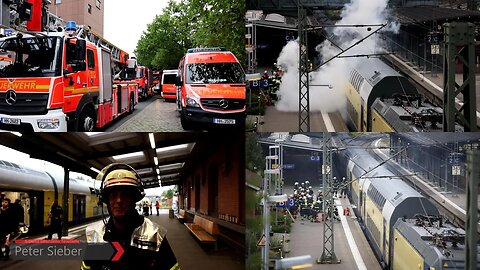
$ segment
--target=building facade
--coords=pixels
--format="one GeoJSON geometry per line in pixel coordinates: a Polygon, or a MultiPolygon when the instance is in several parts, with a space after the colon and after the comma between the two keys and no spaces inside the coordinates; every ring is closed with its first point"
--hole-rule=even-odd
{"type": "Polygon", "coordinates": [[[92,31],[103,37],[104,25],[104,0],[53,0],[50,7],[50,12],[57,15],[65,21],[76,21],[78,25],[87,25],[91,27],[92,31]]]}

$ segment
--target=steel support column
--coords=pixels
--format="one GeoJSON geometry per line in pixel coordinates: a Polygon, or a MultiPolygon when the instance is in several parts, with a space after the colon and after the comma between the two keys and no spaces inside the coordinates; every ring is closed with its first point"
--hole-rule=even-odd
{"type": "Polygon", "coordinates": [[[480,174],[480,169],[478,165],[480,162],[480,151],[469,151],[467,154],[467,198],[466,221],[466,261],[465,270],[471,270],[478,269],[477,254],[477,245],[478,237],[477,233],[478,215],[478,207],[477,203],[480,174]]]}
{"type": "Polygon", "coordinates": [[[334,213],[333,215],[335,205],[333,197],[332,168],[332,139],[330,133],[325,132],[323,135],[323,167],[322,169],[324,201],[323,206],[324,217],[323,236],[323,248],[321,257],[317,259],[317,263],[322,264],[335,264],[340,262],[335,253],[334,238],[334,213]]]}
{"type": "Polygon", "coordinates": [[[452,22],[444,24],[445,32],[444,84],[444,109],[443,124],[445,132],[455,132],[455,119],[457,118],[464,126],[466,132],[477,131],[476,102],[475,62],[475,28],[473,23],[452,22]],[[457,61],[463,66],[463,82],[458,85],[455,79],[457,61]],[[458,96],[465,103],[457,110],[455,100],[458,96]]]}
{"type": "Polygon", "coordinates": [[[310,117],[309,113],[310,109],[309,98],[309,74],[308,51],[308,33],[306,28],[307,24],[307,13],[301,3],[301,0],[298,0],[298,31],[299,39],[298,37],[299,53],[299,132],[310,132],[310,117]]]}

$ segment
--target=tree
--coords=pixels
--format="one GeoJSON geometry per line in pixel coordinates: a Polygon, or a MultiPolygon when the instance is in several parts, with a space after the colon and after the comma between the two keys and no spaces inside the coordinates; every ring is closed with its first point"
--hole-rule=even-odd
{"type": "Polygon", "coordinates": [[[178,2],[170,1],[162,14],[155,17],[154,21],[147,26],[147,31],[143,33],[137,44],[135,52],[139,63],[152,68],[165,69],[173,69],[177,67],[179,60],[183,55],[187,48],[191,47],[191,39],[188,32],[190,31],[188,25],[189,24],[188,15],[184,10],[184,2],[178,2]]]}
{"type": "Polygon", "coordinates": [[[256,133],[246,133],[246,143],[245,141],[246,147],[245,146],[246,156],[246,165],[247,169],[248,169],[255,172],[263,172],[265,161],[260,145],[258,142],[258,138],[256,133]]]}
{"type": "Polygon", "coordinates": [[[174,190],[172,189],[167,190],[165,193],[164,191],[164,196],[169,199],[173,198],[174,194],[174,190]]]}
{"type": "Polygon", "coordinates": [[[195,47],[215,47],[219,46],[224,47],[233,52],[242,63],[245,57],[244,40],[244,16],[245,12],[244,1],[238,0],[231,1],[229,0],[180,0],[177,2],[171,0],[161,14],[156,16],[152,23],[149,24],[137,44],[135,52],[138,62],[151,68],[166,69],[172,69],[177,68],[179,61],[188,48],[195,47]]]}

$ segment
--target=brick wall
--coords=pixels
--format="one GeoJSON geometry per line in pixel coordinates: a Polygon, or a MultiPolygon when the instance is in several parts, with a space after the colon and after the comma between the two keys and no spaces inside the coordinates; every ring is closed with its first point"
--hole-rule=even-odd
{"type": "Polygon", "coordinates": [[[180,201],[190,200],[190,206],[189,210],[195,210],[197,213],[207,215],[216,218],[220,218],[232,223],[245,224],[245,181],[244,134],[231,134],[231,136],[224,135],[219,138],[210,138],[209,147],[202,153],[202,157],[184,178],[180,187],[183,191],[184,198],[180,198],[180,201]],[[212,199],[215,182],[218,186],[217,214],[213,208],[214,200],[212,199]],[[201,195],[197,201],[196,194],[201,195]],[[196,180],[198,176],[199,185],[196,180]],[[187,192],[190,188],[190,194],[187,192]]]}

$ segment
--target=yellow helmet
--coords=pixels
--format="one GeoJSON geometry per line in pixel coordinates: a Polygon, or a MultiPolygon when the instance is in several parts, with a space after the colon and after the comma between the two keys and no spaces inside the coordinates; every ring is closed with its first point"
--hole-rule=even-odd
{"type": "Polygon", "coordinates": [[[130,166],[126,164],[118,163],[114,163],[105,167],[97,176],[97,180],[101,181],[100,201],[106,203],[108,196],[108,192],[111,188],[120,186],[131,187],[134,191],[134,201],[137,202],[141,200],[145,195],[144,191],[140,177],[134,169],[130,166]]]}

